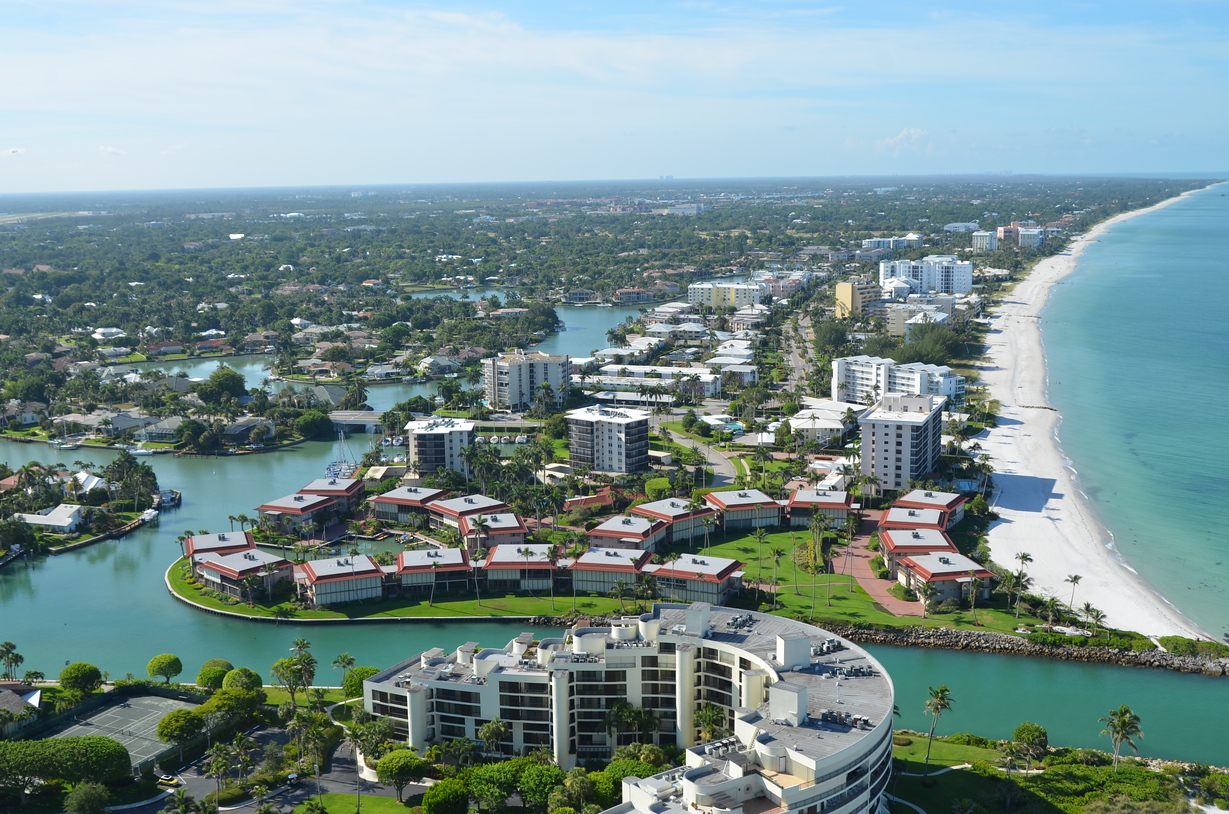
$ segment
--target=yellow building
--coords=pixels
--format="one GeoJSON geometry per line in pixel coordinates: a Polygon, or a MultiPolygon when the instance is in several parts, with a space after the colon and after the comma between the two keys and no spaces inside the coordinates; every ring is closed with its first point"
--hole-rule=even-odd
{"type": "Polygon", "coordinates": [[[861,315],[865,304],[879,300],[882,296],[880,287],[876,283],[866,280],[853,280],[855,281],[837,283],[835,287],[835,315],[838,319],[856,315],[861,315]]]}

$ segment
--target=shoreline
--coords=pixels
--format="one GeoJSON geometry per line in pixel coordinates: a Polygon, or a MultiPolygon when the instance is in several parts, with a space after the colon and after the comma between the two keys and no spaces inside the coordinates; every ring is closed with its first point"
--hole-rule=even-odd
{"type": "Polygon", "coordinates": [[[1066,605],[1073,595],[1067,576],[1078,573],[1082,580],[1073,588],[1075,608],[1089,603],[1106,613],[1106,623],[1113,627],[1138,631],[1152,637],[1175,635],[1219,641],[1187,617],[1134,570],[1115,548],[1113,535],[1100,520],[1093,505],[1079,487],[1078,474],[1063,451],[1059,434],[1064,417],[1049,403],[1047,358],[1040,323],[1052,287],[1074,272],[1085,249],[1122,222],[1169,206],[1194,193],[1188,192],[1149,207],[1122,213],[1097,225],[1058,255],[1042,259],[995,310],[987,340],[986,363],[978,367],[990,398],[1000,401],[999,426],[976,438],[996,469],[992,506],[1001,518],[991,525],[988,535],[993,560],[1014,566],[1016,554],[1027,551],[1034,559],[1027,567],[1036,593],[1054,595],[1066,605]]]}

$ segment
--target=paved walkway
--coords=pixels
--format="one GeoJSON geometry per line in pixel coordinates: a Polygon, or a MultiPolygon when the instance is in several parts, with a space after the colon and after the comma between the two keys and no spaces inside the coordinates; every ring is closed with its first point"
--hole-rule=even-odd
{"type": "MultiPolygon", "coordinates": [[[[882,515],[883,511],[867,511],[860,532],[855,538],[849,549],[849,555],[852,561],[852,572],[859,585],[877,602],[889,612],[896,616],[907,617],[921,617],[923,613],[921,603],[905,601],[892,596],[887,590],[895,583],[876,577],[869,562],[877,554],[868,550],[867,546],[871,535],[875,530],[882,515]]],[[[842,573],[847,573],[844,552],[836,564],[837,570],[842,573]]]]}

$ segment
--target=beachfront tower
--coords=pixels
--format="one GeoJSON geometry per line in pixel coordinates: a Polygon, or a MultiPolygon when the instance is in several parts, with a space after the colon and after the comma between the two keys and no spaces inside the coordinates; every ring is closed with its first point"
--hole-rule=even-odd
{"type": "Polygon", "coordinates": [[[910,480],[920,480],[936,469],[941,450],[942,412],[946,399],[939,396],[919,396],[887,395],[862,418],[861,474],[877,478],[876,489],[899,491],[908,487],[910,480]]]}

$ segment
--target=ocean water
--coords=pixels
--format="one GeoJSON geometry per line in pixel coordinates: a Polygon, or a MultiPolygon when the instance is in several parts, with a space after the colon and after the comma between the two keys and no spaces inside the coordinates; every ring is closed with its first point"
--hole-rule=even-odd
{"type": "Polygon", "coordinates": [[[1042,320],[1051,402],[1064,416],[1058,435],[1079,481],[1125,562],[1203,629],[1218,639],[1229,629],[1229,255],[1223,242],[1229,231],[1229,185],[1217,185],[1157,211],[1117,224],[1081,256],[1077,270],[1054,288],[1042,320]]]}

